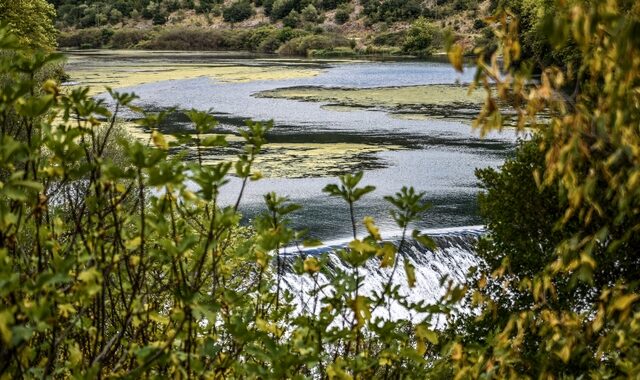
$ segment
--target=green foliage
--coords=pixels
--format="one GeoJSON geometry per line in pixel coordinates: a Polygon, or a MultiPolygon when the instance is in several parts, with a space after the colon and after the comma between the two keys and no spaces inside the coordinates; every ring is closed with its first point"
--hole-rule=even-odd
{"type": "MultiPolygon", "coordinates": [[[[92,28],[79,30],[72,32],[63,32],[59,37],[58,42],[61,47],[90,48],[133,48],[171,50],[246,50],[273,53],[288,40],[309,35],[308,31],[286,27],[280,29],[270,26],[251,29],[219,30],[207,30],[199,28],[188,28],[182,27],[164,28],[156,32],[134,29],[119,29],[115,30],[92,28]]],[[[328,43],[345,44],[345,40],[332,37],[328,39],[328,43]]],[[[306,55],[306,51],[300,53],[306,55]]]]}
{"type": "MultiPolygon", "coordinates": [[[[351,20],[353,24],[349,29],[349,34],[365,34],[367,42],[376,38],[378,33],[386,34],[387,26],[397,22],[393,29],[398,34],[405,33],[407,23],[424,16],[431,20],[452,17],[459,11],[475,10],[478,3],[474,0],[448,0],[426,3],[419,0],[364,0],[360,2],[355,0],[236,0],[225,2],[221,0],[138,0],[134,1],[116,0],[55,0],[54,4],[58,12],[57,25],[62,32],[60,40],[66,47],[144,47],[157,46],[161,49],[168,48],[194,50],[196,45],[206,50],[216,46],[226,50],[230,46],[242,46],[241,42],[231,40],[248,35],[251,30],[266,26],[253,23],[247,24],[246,30],[240,31],[233,24],[246,20],[263,11],[275,25],[280,23],[288,28],[303,28],[309,33],[320,34],[328,31],[336,33],[335,26],[326,25],[326,12],[336,9],[328,23],[343,24],[351,20]],[[98,45],[94,40],[76,44],[77,40],[83,37],[83,29],[105,29],[116,28],[126,30],[142,28],[148,35],[144,39],[130,33],[131,40],[122,34],[119,40],[98,45]],[[205,32],[193,33],[192,37],[203,37],[211,32],[201,24],[219,23],[218,16],[223,16],[223,24],[216,26],[213,41],[180,41],[174,33],[167,33],[173,41],[165,43],[156,39],[166,30],[202,28],[205,32]],[[194,22],[187,17],[189,9],[203,16],[194,22]],[[146,29],[150,24],[143,19],[150,20],[157,27],[146,29]],[[223,43],[219,41],[221,37],[230,40],[223,43]]],[[[350,56],[362,54],[402,54],[403,40],[393,44],[386,43],[368,46],[364,49],[347,48],[341,45],[311,49],[318,56],[350,56]]],[[[276,52],[281,44],[278,39],[271,35],[262,47],[254,47],[251,51],[276,52]]],[[[289,46],[282,50],[287,54],[310,54],[307,50],[297,53],[289,46]]],[[[424,55],[429,51],[419,49],[414,52],[403,51],[404,53],[424,55]]],[[[462,18],[475,17],[475,13],[464,12],[462,18]]]]}
{"type": "Polygon", "coordinates": [[[153,15],[152,20],[153,25],[164,25],[167,21],[167,16],[165,13],[161,12],[158,12],[153,15]]]}
{"type": "Polygon", "coordinates": [[[419,0],[362,0],[363,8],[363,13],[373,22],[384,22],[407,21],[413,20],[417,18],[422,14],[423,8],[419,0]]]}
{"type": "MultiPolygon", "coordinates": [[[[561,57],[568,48],[579,57],[568,57],[556,66],[545,66],[534,49],[527,50],[531,20],[521,19],[526,29],[521,32],[516,15],[499,7],[493,20],[502,61],[498,62],[494,51],[480,52],[476,85],[486,88],[487,101],[475,125],[484,132],[503,127],[506,118],[496,104],[503,102],[514,106],[516,127],[520,130],[532,126],[540,130],[534,144],[522,146],[515,159],[506,163],[502,173],[483,171],[480,175],[489,192],[481,200],[492,229],[479,250],[488,258],[488,270],[477,274],[468,294],[468,305],[477,311],[456,334],[449,354],[453,369],[463,378],[579,378],[587,374],[593,378],[633,378],[638,376],[640,346],[638,277],[640,215],[637,208],[640,171],[636,153],[640,144],[637,128],[640,118],[636,88],[640,80],[640,48],[635,37],[640,18],[640,8],[637,3],[613,0],[601,2],[576,1],[520,2],[526,6],[546,8],[545,12],[535,12],[535,28],[546,36],[544,40],[554,57],[561,57]],[[540,80],[532,80],[534,73],[540,73],[540,80]]],[[[452,48],[449,56],[459,68],[461,48],[452,48]]]]}
{"type": "Polygon", "coordinates": [[[335,22],[338,24],[343,24],[350,20],[351,10],[347,7],[339,7],[336,11],[334,18],[335,18],[335,22]]]}
{"type": "Polygon", "coordinates": [[[254,13],[253,8],[251,4],[248,0],[238,0],[223,9],[223,17],[225,21],[234,23],[242,21],[247,19],[251,17],[254,13]]]}
{"type": "Polygon", "coordinates": [[[302,10],[301,15],[304,20],[308,22],[315,23],[319,18],[319,14],[317,8],[312,4],[310,4],[302,10]]]}
{"type": "Polygon", "coordinates": [[[274,20],[278,20],[283,18],[287,16],[291,11],[295,9],[297,4],[296,0],[275,0],[271,8],[269,15],[274,20]]]}
{"type": "Polygon", "coordinates": [[[489,231],[480,241],[478,253],[491,271],[498,269],[507,260],[510,273],[520,279],[533,276],[555,258],[555,247],[566,237],[571,235],[572,231],[566,225],[562,230],[556,229],[553,221],[560,220],[567,205],[567,200],[560,195],[557,186],[539,189],[534,176],[544,175],[544,155],[538,149],[543,137],[537,137],[530,141],[521,142],[514,157],[506,161],[498,170],[491,168],[475,171],[481,186],[485,191],[479,195],[479,208],[489,231]]]}
{"type": "Polygon", "coordinates": [[[332,49],[336,47],[350,47],[350,41],[342,36],[334,35],[323,35],[309,35],[293,38],[282,45],[278,50],[278,54],[289,55],[308,55],[311,50],[332,49]]]}
{"type": "Polygon", "coordinates": [[[136,46],[141,42],[145,40],[147,33],[144,31],[136,29],[117,29],[111,37],[109,43],[111,47],[116,49],[131,48],[136,46]]]}
{"type": "Polygon", "coordinates": [[[406,32],[402,31],[403,32],[387,32],[376,35],[373,40],[373,43],[378,46],[401,46],[404,42],[406,38],[406,32]]]}
{"type": "MultiPolygon", "coordinates": [[[[345,200],[354,224],[354,239],[336,254],[345,266],[335,269],[325,254],[291,260],[291,247],[303,242],[304,234],[291,228],[290,217],[300,207],[273,193],[265,195],[265,211],[249,226],[241,225],[241,203],[246,188],[261,177],[253,168],[272,123],[248,122],[240,132],[245,144],[235,160],[204,166],[201,151],[226,146],[225,136],[215,135],[216,119],[209,113],[193,110],[186,113],[195,131],[171,142],[158,130],[166,113],[147,113],[131,105],[136,96],[109,91],[115,107],[87,96],[88,88],[79,88],[64,92],[53,80],[38,85],[33,74],[58,57],[22,51],[15,37],[0,27],[0,48],[14,52],[11,58],[0,56],[0,69],[9,77],[0,88],[0,318],[0,369],[6,377],[157,378],[299,378],[426,377],[428,358],[440,342],[428,319],[411,322],[379,317],[379,312],[393,304],[408,313],[425,312],[423,303],[413,304],[392,285],[405,235],[399,247],[383,241],[371,217],[363,219],[364,235],[358,236],[354,208],[374,188],[360,185],[363,174],[341,176],[339,185],[329,185],[326,191],[345,200]],[[128,107],[142,115],[137,124],[151,132],[147,142],[129,138],[118,131],[118,111],[128,107]],[[390,269],[383,290],[370,294],[363,293],[363,269],[368,264],[390,269]],[[233,203],[220,202],[232,174],[242,183],[233,203]],[[285,274],[313,285],[294,294],[283,285],[285,274]],[[185,143],[195,145],[196,161],[185,161],[181,155],[185,143]]],[[[426,208],[423,194],[407,188],[389,198],[396,218],[406,230],[426,208]]],[[[405,259],[403,265],[410,287],[415,283],[415,269],[405,259]]],[[[431,240],[415,231],[416,238],[427,245],[431,240]]]]}
{"type": "MultiPolygon", "coordinates": [[[[130,107],[136,96],[110,92],[117,106],[112,113],[104,102],[87,97],[87,88],[63,92],[55,82],[35,80],[43,68],[60,57],[29,51],[5,28],[0,28],[0,67],[5,76],[0,88],[0,366],[6,377],[383,378],[637,378],[640,372],[640,297],[638,293],[640,260],[640,97],[639,3],[625,0],[553,2],[554,16],[539,24],[555,54],[570,48],[580,58],[534,71],[541,62],[523,53],[517,16],[500,8],[491,23],[499,50],[479,51],[475,85],[485,88],[488,98],[475,124],[483,132],[503,128],[506,118],[498,105],[510,104],[517,130],[532,127],[540,130],[531,143],[523,143],[501,169],[477,172],[486,190],[479,203],[490,228],[478,251],[486,260],[463,285],[447,284],[446,293],[438,304],[411,303],[392,281],[401,267],[410,288],[416,284],[416,268],[403,256],[408,236],[428,247],[434,242],[411,227],[429,207],[422,194],[408,187],[386,199],[393,208],[392,217],[403,232],[398,246],[383,241],[372,218],[357,222],[355,208],[374,188],[361,185],[363,173],[340,176],[340,183],[326,186],[325,193],[343,199],[352,222],[353,241],[335,253],[343,265],[336,269],[325,254],[288,261],[282,250],[303,243],[304,234],[291,228],[290,216],[300,207],[273,193],[265,195],[265,210],[250,227],[240,225],[242,193],[261,175],[252,169],[272,124],[248,122],[242,133],[244,148],[234,161],[203,166],[201,151],[226,145],[224,137],[215,135],[216,119],[202,111],[187,112],[196,132],[169,144],[158,128],[164,115],[144,113],[138,124],[152,132],[147,143],[124,138],[114,143],[119,109],[130,107]],[[389,269],[380,289],[367,295],[362,289],[366,264],[389,269]],[[232,172],[242,184],[234,203],[218,202],[232,172]],[[285,274],[313,286],[293,294],[283,286],[285,274]],[[196,146],[197,161],[185,163],[179,153],[185,140],[196,146]],[[391,319],[392,305],[419,317],[413,321],[391,319]],[[433,322],[445,320],[450,328],[443,333],[432,330],[433,322]]],[[[324,35],[293,36],[288,29],[286,49],[306,52],[312,47],[337,43],[324,35]]],[[[462,47],[454,44],[448,53],[454,67],[462,71],[462,47]]],[[[276,36],[269,31],[261,30],[251,44],[276,36]]]]}
{"type": "Polygon", "coordinates": [[[52,50],[56,47],[56,31],[53,26],[52,22],[56,15],[54,7],[45,0],[4,0],[0,2],[0,22],[7,24],[10,29],[19,39],[21,44],[26,47],[52,50]]]}
{"type": "Polygon", "coordinates": [[[299,13],[295,10],[292,10],[287,16],[283,18],[283,26],[291,28],[295,28],[299,26],[301,22],[301,18],[299,13]]]}
{"type": "Polygon", "coordinates": [[[349,3],[349,0],[322,0],[321,3],[323,9],[328,10],[336,9],[338,6],[349,3]]]}
{"type": "Polygon", "coordinates": [[[429,55],[439,48],[443,47],[443,36],[442,31],[432,24],[428,22],[425,18],[420,18],[415,21],[407,31],[403,46],[403,50],[410,53],[424,55],[429,55]]]}
{"type": "Polygon", "coordinates": [[[536,63],[536,69],[541,70],[545,67],[552,65],[561,66],[569,64],[580,64],[575,60],[579,59],[574,42],[570,38],[565,42],[563,47],[554,46],[553,38],[547,34],[549,23],[555,23],[554,19],[561,8],[552,0],[537,1],[527,0],[518,0],[516,1],[496,1],[495,7],[498,9],[507,9],[512,13],[518,17],[518,38],[522,48],[522,58],[531,59],[531,61],[536,63]]]}
{"type": "Polygon", "coordinates": [[[73,32],[65,33],[61,33],[58,38],[58,44],[62,47],[71,47],[86,48],[90,49],[103,47],[113,43],[112,38],[117,35],[116,40],[124,42],[128,39],[125,37],[128,33],[124,30],[117,33],[113,32],[111,29],[103,28],[86,28],[73,32]]]}

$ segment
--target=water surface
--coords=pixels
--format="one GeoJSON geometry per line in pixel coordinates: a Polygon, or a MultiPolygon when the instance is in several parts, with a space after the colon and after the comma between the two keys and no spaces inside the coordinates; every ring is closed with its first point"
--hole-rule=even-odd
{"type": "MultiPolygon", "coordinates": [[[[480,138],[466,120],[425,117],[423,121],[395,117],[386,110],[363,109],[338,110],[325,103],[256,97],[258,93],[285,87],[306,86],[361,88],[465,83],[472,79],[473,70],[468,69],[460,76],[445,62],[392,62],[280,60],[222,54],[126,53],[96,52],[72,55],[68,70],[79,78],[88,78],[87,74],[98,70],[113,72],[165,70],[177,66],[191,70],[188,78],[177,78],[168,71],[166,77],[155,75],[150,83],[119,83],[121,91],[133,91],[141,97],[140,104],[147,109],[158,110],[167,108],[208,110],[217,115],[221,123],[218,131],[236,133],[246,119],[273,120],[275,127],[268,136],[274,147],[265,157],[265,167],[279,168],[265,173],[267,178],[250,184],[241,207],[248,220],[264,209],[262,195],[272,190],[305,207],[293,218],[295,226],[309,229],[312,235],[324,239],[339,239],[347,236],[350,230],[346,205],[340,200],[328,197],[320,191],[326,184],[337,182],[336,175],[356,170],[365,170],[364,183],[376,186],[377,191],[364,198],[356,207],[357,219],[372,215],[389,237],[397,232],[388,214],[390,206],[382,197],[394,193],[406,184],[424,192],[433,206],[418,225],[422,228],[460,227],[481,224],[476,203],[478,188],[474,169],[500,165],[514,147],[515,135],[509,131],[480,138]],[[359,147],[383,147],[376,150],[351,150],[343,160],[336,160],[335,152],[322,155],[322,147],[350,146],[359,147]],[[305,145],[319,150],[312,155],[305,155],[305,145]],[[234,70],[247,72],[246,76],[233,76],[234,70]]],[[[165,133],[193,131],[192,127],[179,112],[162,127],[165,133]]],[[[223,192],[224,201],[231,202],[239,190],[239,181],[232,181],[223,192]]],[[[234,152],[230,150],[209,153],[213,156],[226,157],[234,152]]],[[[100,75],[94,75],[91,83],[100,83],[100,75]]]]}

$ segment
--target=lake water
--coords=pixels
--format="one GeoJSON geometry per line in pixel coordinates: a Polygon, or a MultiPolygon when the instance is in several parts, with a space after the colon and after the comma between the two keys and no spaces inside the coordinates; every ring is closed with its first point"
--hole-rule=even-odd
{"type": "MultiPolygon", "coordinates": [[[[397,233],[388,212],[390,206],[382,197],[392,194],[405,185],[425,192],[433,208],[425,214],[418,227],[428,229],[472,226],[482,224],[477,212],[476,198],[479,190],[474,172],[476,168],[499,166],[513,149],[516,138],[514,133],[509,131],[480,138],[478,132],[473,132],[469,121],[441,118],[427,118],[420,120],[401,119],[382,109],[353,109],[348,112],[339,112],[323,103],[256,97],[259,92],[285,87],[310,86],[361,88],[466,83],[472,79],[474,70],[468,69],[460,76],[447,63],[418,61],[345,61],[277,60],[261,57],[213,54],[134,52],[91,52],[70,54],[68,69],[73,79],[88,85],[87,74],[99,70],[115,73],[129,70],[161,72],[146,83],[122,84],[118,90],[135,92],[141,99],[139,104],[148,109],[157,110],[168,108],[210,110],[221,120],[219,131],[235,133],[245,119],[274,120],[275,127],[269,134],[269,140],[285,151],[289,161],[280,161],[276,150],[265,158],[278,168],[261,181],[250,183],[240,207],[248,220],[264,209],[262,195],[273,190],[304,206],[294,217],[294,226],[309,229],[314,237],[329,240],[345,239],[350,233],[347,205],[340,200],[326,196],[321,190],[327,183],[337,183],[337,174],[360,169],[365,171],[363,183],[376,186],[377,190],[363,199],[356,207],[357,217],[373,216],[387,237],[397,233]],[[267,79],[226,81],[224,76],[191,74],[189,78],[174,78],[169,72],[163,77],[161,69],[176,66],[211,70],[253,68],[314,70],[316,75],[279,75],[267,79]],[[343,162],[323,154],[323,149],[349,145],[384,148],[353,153],[343,162]],[[288,168],[302,163],[306,171],[288,172],[288,168]],[[318,153],[310,157],[306,152],[312,146],[318,153]]],[[[164,127],[164,132],[188,131],[192,128],[178,112],[164,127]]],[[[223,192],[224,201],[231,202],[239,188],[239,181],[232,181],[223,192]]]]}

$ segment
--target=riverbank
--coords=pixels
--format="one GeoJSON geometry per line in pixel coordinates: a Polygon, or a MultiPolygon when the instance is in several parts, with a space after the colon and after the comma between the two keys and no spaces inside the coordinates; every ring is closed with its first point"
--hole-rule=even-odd
{"type": "MultiPolygon", "coordinates": [[[[98,27],[61,31],[58,36],[58,47],[62,49],[122,49],[184,51],[241,51],[288,56],[327,58],[364,57],[425,57],[444,52],[445,36],[453,32],[438,28],[435,24],[420,19],[412,24],[397,30],[370,30],[353,33],[344,33],[339,29],[326,27],[304,28],[281,27],[269,24],[254,27],[240,28],[212,28],[193,26],[174,26],[98,27]]],[[[476,44],[469,36],[456,35],[456,39],[464,46],[467,53],[471,53],[476,44]]]]}
{"type": "Polygon", "coordinates": [[[428,6],[423,9],[415,4],[388,1],[378,4],[349,1],[331,4],[327,2],[308,7],[292,2],[284,8],[277,4],[257,2],[245,4],[248,8],[239,18],[229,1],[209,8],[177,3],[170,7],[148,7],[141,10],[135,3],[119,11],[123,14],[100,16],[105,10],[98,7],[85,9],[84,13],[94,12],[96,16],[79,18],[70,6],[75,0],[60,0],[68,5],[58,6],[58,18],[56,25],[59,31],[58,43],[61,48],[92,48],[205,51],[220,50],[243,50],[261,53],[276,53],[282,55],[329,57],[343,56],[395,56],[400,55],[425,56],[443,49],[445,35],[454,37],[469,53],[483,37],[485,26],[481,21],[489,12],[488,4],[441,4],[428,6]]]}
{"type": "MultiPolygon", "coordinates": [[[[384,43],[392,40],[374,36],[369,42],[355,37],[347,37],[339,33],[321,30],[310,31],[302,29],[286,28],[277,28],[270,25],[252,29],[209,29],[193,27],[174,27],[142,29],[125,28],[121,29],[99,28],[78,29],[73,31],[61,32],[58,38],[59,48],[84,49],[126,49],[188,51],[244,51],[258,53],[277,54],[283,56],[341,57],[382,56],[419,56],[420,52],[412,52],[399,46],[390,46],[384,43]]],[[[397,41],[404,38],[405,34],[401,33],[393,38],[397,41]]]]}

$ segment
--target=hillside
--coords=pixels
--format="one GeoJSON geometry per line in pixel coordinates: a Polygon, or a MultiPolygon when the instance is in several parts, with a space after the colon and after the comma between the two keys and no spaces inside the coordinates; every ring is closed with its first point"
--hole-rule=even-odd
{"type": "Polygon", "coordinates": [[[488,14],[492,3],[488,0],[230,0],[49,0],[57,9],[56,27],[60,30],[59,47],[92,48],[105,47],[192,50],[246,50],[268,53],[277,52],[287,55],[308,55],[395,54],[427,55],[441,50],[446,36],[454,36],[469,50],[479,41],[483,40],[484,25],[480,20],[488,14]]]}

